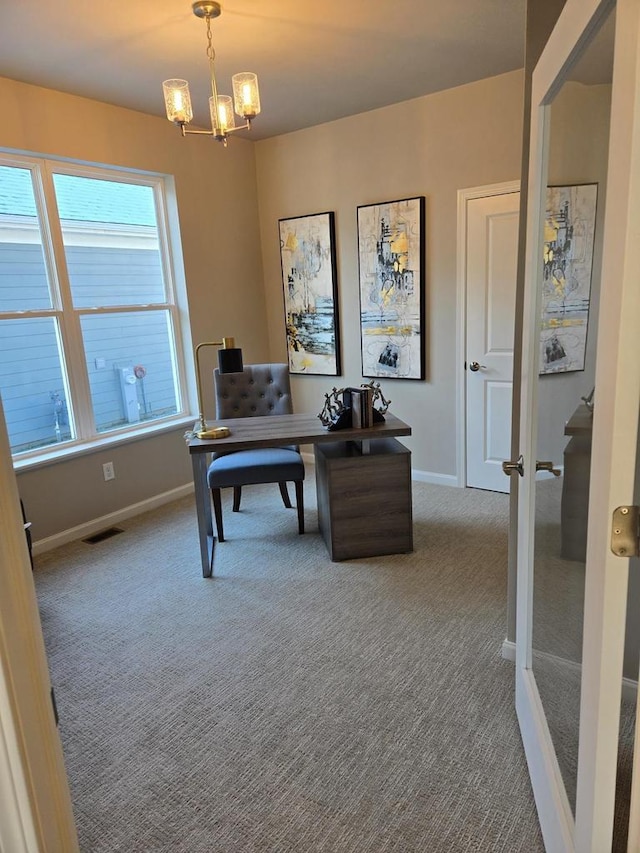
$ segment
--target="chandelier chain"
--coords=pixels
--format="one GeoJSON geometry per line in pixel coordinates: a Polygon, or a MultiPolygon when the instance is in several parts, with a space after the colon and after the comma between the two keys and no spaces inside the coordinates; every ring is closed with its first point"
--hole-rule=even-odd
{"type": "Polygon", "coordinates": [[[209,62],[210,70],[211,88],[214,106],[214,110],[213,114],[216,118],[215,124],[217,128],[218,95],[217,84],[215,76],[215,50],[212,41],[211,20],[211,16],[207,14],[206,18],[207,40],[207,51],[206,51],[209,62]]]}
{"type": "Polygon", "coordinates": [[[211,22],[211,18],[209,15],[206,17],[207,39],[208,44],[206,53],[210,63],[212,63],[215,59],[215,51],[213,47],[212,40],[211,22]]]}

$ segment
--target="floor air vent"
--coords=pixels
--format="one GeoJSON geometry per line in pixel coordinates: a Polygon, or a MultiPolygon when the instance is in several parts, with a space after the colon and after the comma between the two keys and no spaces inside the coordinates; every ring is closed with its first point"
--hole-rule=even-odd
{"type": "Polygon", "coordinates": [[[104,530],[82,540],[84,542],[90,544],[96,544],[110,538],[123,532],[123,529],[116,527],[111,527],[105,530],[104,530]]]}

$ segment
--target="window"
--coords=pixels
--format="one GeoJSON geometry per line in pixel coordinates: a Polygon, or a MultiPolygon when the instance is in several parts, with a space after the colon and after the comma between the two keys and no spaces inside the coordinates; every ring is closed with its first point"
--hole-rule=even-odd
{"type": "Polygon", "coordinates": [[[13,454],[36,454],[64,445],[84,444],[107,434],[125,433],[186,416],[178,310],[168,249],[163,179],[102,169],[75,168],[58,162],[21,158],[0,158],[0,389],[13,454]]]}

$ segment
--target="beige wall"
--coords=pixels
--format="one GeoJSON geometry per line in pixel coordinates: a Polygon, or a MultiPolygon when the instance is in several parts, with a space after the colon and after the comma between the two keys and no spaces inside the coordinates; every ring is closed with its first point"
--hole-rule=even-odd
{"type": "MultiPolygon", "coordinates": [[[[456,206],[458,189],[515,179],[519,172],[522,111],[522,73],[512,73],[258,143],[234,139],[226,150],[207,138],[183,139],[166,120],[0,78],[0,98],[16,121],[0,129],[0,148],[174,175],[193,341],[234,334],[248,361],[286,360],[277,218],[335,210],[343,356],[343,377],[293,377],[296,410],[320,411],[324,392],[334,386],[361,382],[356,227],[356,205],[418,195],[427,196],[426,249],[426,381],[382,382],[394,413],[413,424],[414,469],[452,480],[456,474],[456,442],[462,428],[456,419],[456,310],[456,206]]],[[[38,541],[190,482],[190,467],[181,429],[19,474],[19,486],[38,541]],[[109,459],[115,462],[117,480],[103,482],[101,464],[109,459]]]]}
{"type": "Polygon", "coordinates": [[[453,478],[456,473],[456,443],[464,427],[456,422],[457,382],[463,379],[456,372],[456,238],[458,189],[518,179],[520,173],[523,81],[522,72],[514,72],[450,90],[256,143],[261,238],[271,355],[274,360],[286,360],[277,219],[331,210],[336,212],[336,233],[343,364],[343,377],[315,376],[292,378],[296,410],[319,412],[325,390],[361,383],[356,209],[359,205],[421,195],[426,196],[426,381],[382,380],[383,391],[392,401],[392,412],[412,424],[415,434],[407,443],[413,451],[413,468],[428,474],[453,478]]]}
{"type": "MultiPolygon", "coordinates": [[[[235,138],[226,149],[207,137],[184,138],[164,119],[0,78],[0,97],[5,115],[13,116],[0,127],[0,148],[174,175],[192,335],[194,342],[234,334],[248,361],[265,360],[268,354],[257,212],[254,143],[235,138]]],[[[178,430],[20,474],[18,478],[19,489],[33,524],[34,539],[39,540],[188,483],[192,477],[182,429],[178,430]],[[115,461],[117,481],[104,483],[100,464],[107,460],[115,461]]],[[[212,412],[212,394],[207,391],[208,411],[212,412]]]]}

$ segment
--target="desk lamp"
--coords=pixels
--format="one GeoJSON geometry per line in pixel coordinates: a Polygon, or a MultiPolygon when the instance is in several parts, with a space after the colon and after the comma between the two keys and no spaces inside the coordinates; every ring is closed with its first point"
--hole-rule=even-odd
{"type": "Polygon", "coordinates": [[[199,358],[201,350],[206,347],[221,347],[218,352],[219,373],[239,373],[243,371],[242,349],[235,347],[234,337],[225,337],[220,341],[201,342],[195,348],[195,359],[199,415],[198,424],[194,434],[200,439],[209,439],[222,438],[229,435],[229,430],[225,427],[207,429],[204,413],[200,363],[199,358]]]}

